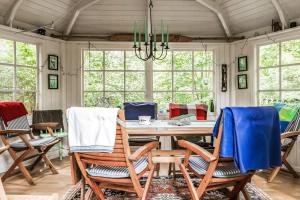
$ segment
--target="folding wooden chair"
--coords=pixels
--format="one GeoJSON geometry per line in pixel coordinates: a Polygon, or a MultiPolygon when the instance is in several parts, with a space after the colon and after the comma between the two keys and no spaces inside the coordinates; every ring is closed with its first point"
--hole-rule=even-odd
{"type": "Polygon", "coordinates": [[[290,174],[295,178],[299,178],[299,176],[297,173],[289,163],[287,159],[291,152],[296,142],[298,137],[300,134],[300,111],[298,111],[298,113],[294,120],[291,121],[287,127],[285,131],[281,136],[282,144],[281,148],[282,156],[282,161],[283,165],[287,168],[278,167],[273,169],[268,179],[268,182],[272,182],[280,171],[286,172],[290,174]]]}
{"type": "MultiPolygon", "coordinates": [[[[128,135],[125,129],[121,126],[117,125],[115,145],[112,153],[75,153],[76,161],[84,178],[84,182],[86,182],[99,199],[104,200],[106,199],[102,190],[102,189],[109,188],[123,191],[136,193],[139,198],[146,200],[151,181],[155,170],[155,166],[152,162],[151,157],[151,150],[157,147],[159,143],[155,141],[147,144],[141,147],[135,152],[131,154],[128,141],[128,135]],[[147,172],[148,177],[144,187],[140,184],[139,179],[147,172]]],[[[123,111],[119,113],[119,119],[124,121],[124,114],[123,111]]]]}
{"type": "Polygon", "coordinates": [[[243,191],[244,196],[248,199],[247,193],[243,190],[245,186],[251,179],[255,172],[251,172],[247,174],[241,174],[238,168],[233,163],[232,159],[226,158],[222,158],[219,156],[223,129],[223,118],[221,124],[218,131],[218,136],[215,143],[215,148],[213,153],[211,153],[199,146],[190,142],[183,140],[178,140],[178,145],[186,149],[186,152],[184,160],[179,166],[182,173],[187,183],[191,196],[191,200],[199,200],[203,195],[206,191],[219,189],[223,188],[234,187],[227,195],[227,199],[237,199],[240,192],[243,191]],[[188,170],[192,171],[195,175],[201,179],[199,187],[195,188],[190,176],[188,170]],[[191,156],[192,153],[196,154],[198,156],[191,156]]]}
{"type": "Polygon", "coordinates": [[[32,125],[30,126],[27,119],[26,115],[17,118],[12,120],[6,123],[0,118],[0,137],[4,145],[9,146],[9,153],[14,161],[7,171],[2,177],[2,181],[4,181],[11,176],[15,168],[18,167],[23,174],[29,184],[34,184],[33,178],[28,170],[23,163],[25,161],[37,157],[33,164],[30,166],[30,170],[33,170],[38,163],[43,160],[48,167],[49,167],[53,174],[57,174],[58,173],[49,159],[47,158],[46,153],[56,144],[61,140],[55,137],[43,138],[35,138],[31,130],[33,128],[39,128],[43,127],[54,128],[57,126],[57,123],[44,123],[32,125]],[[17,136],[20,140],[14,140],[17,136]]]}

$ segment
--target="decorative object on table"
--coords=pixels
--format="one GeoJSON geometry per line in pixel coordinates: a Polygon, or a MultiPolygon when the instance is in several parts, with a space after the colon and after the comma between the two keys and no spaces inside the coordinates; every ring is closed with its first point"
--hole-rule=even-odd
{"type": "Polygon", "coordinates": [[[215,112],[215,108],[213,99],[212,98],[209,102],[209,110],[212,114],[213,113],[215,112]]]}
{"type": "Polygon", "coordinates": [[[37,31],[38,34],[42,35],[46,35],[46,31],[45,28],[39,28],[37,31]]]}
{"type": "Polygon", "coordinates": [[[48,55],[48,69],[51,70],[58,70],[58,56],[54,55],[48,55]]]}
{"type": "Polygon", "coordinates": [[[139,121],[139,124],[142,125],[150,125],[151,123],[151,116],[140,116],[138,117],[139,121]]]}
{"type": "Polygon", "coordinates": [[[226,92],[227,90],[227,66],[226,64],[222,64],[222,76],[221,74],[222,78],[221,76],[222,80],[222,84],[221,89],[222,92],[226,92]]]}
{"type": "MultiPolygon", "coordinates": [[[[170,177],[153,177],[151,184],[150,190],[149,191],[148,200],[191,200],[189,189],[188,191],[187,185],[183,177],[179,177],[174,180],[174,178],[169,176],[170,177]]],[[[252,183],[248,183],[245,188],[245,190],[249,195],[250,199],[257,200],[271,200],[271,198],[258,187],[252,183]]],[[[108,196],[110,200],[118,200],[122,199],[131,200],[137,200],[137,197],[132,195],[132,193],[119,191],[116,190],[106,189],[104,193],[108,196]]],[[[81,184],[79,183],[71,187],[65,194],[61,200],[80,200],[81,194],[81,184]]],[[[203,200],[211,200],[222,199],[227,191],[223,189],[214,190],[205,192],[203,200]]],[[[85,200],[96,200],[96,197],[92,194],[85,200]]],[[[199,180],[193,178],[192,180],[195,185],[199,185],[199,180]]],[[[146,180],[145,178],[141,178],[141,184],[145,184],[146,180]]],[[[245,200],[244,196],[240,193],[240,200],[245,200]]]]}
{"type": "Polygon", "coordinates": [[[155,60],[163,60],[167,55],[167,53],[169,49],[169,34],[168,25],[166,29],[162,20],[161,25],[161,49],[158,47],[157,49],[157,36],[155,27],[153,32],[152,28],[155,26],[152,23],[152,14],[153,4],[152,0],[149,0],[149,16],[150,18],[148,23],[148,17],[145,17],[144,24],[144,37],[142,38],[140,29],[138,32],[138,40],[137,39],[137,28],[138,30],[136,23],[134,25],[134,43],[133,47],[135,51],[136,56],[140,59],[145,61],[150,59],[155,60]],[[141,45],[142,41],[143,38],[144,40],[145,50],[143,49],[141,45]],[[148,35],[148,27],[150,27],[150,32],[148,35]],[[144,58],[143,56],[146,51],[146,55],[144,58]],[[137,41],[138,42],[138,46],[136,45],[137,41]]]}
{"type": "Polygon", "coordinates": [[[175,126],[187,126],[191,124],[191,122],[187,119],[183,119],[179,120],[173,120],[167,123],[170,125],[175,126]]]}
{"type": "Polygon", "coordinates": [[[247,89],[248,87],[247,78],[247,74],[242,74],[237,76],[239,77],[237,78],[238,80],[238,89],[247,89]]]}
{"type": "Polygon", "coordinates": [[[247,56],[240,56],[242,57],[238,57],[238,72],[240,72],[247,71],[248,69],[248,61],[247,56]]]}
{"type": "Polygon", "coordinates": [[[290,28],[294,28],[297,27],[297,22],[293,21],[294,22],[290,22],[290,28]]]}
{"type": "Polygon", "coordinates": [[[32,117],[32,122],[33,124],[54,122],[59,124],[57,126],[53,131],[44,128],[38,129],[33,129],[33,133],[43,138],[47,138],[53,136],[61,139],[59,143],[59,157],[61,161],[63,158],[63,150],[69,150],[64,148],[63,143],[63,139],[67,137],[68,133],[64,131],[63,115],[63,111],[61,110],[33,110],[32,117]]]}
{"type": "Polygon", "coordinates": [[[6,134],[8,137],[1,137],[2,143],[10,145],[9,152],[14,161],[10,168],[8,170],[2,177],[2,181],[4,181],[9,177],[13,175],[15,168],[19,166],[20,170],[26,179],[29,184],[33,185],[34,183],[33,179],[28,169],[23,165],[24,161],[37,157],[37,160],[30,167],[30,171],[32,171],[42,159],[54,175],[58,173],[54,166],[48,158],[46,154],[58,143],[59,143],[60,139],[54,137],[44,138],[35,138],[31,132],[31,128],[40,127],[42,126],[51,129],[56,127],[57,123],[32,124],[30,127],[27,117],[27,112],[25,107],[23,103],[19,102],[0,102],[0,126],[2,130],[2,134],[6,134]],[[19,137],[19,141],[15,140],[19,137]]]}
{"type": "Polygon", "coordinates": [[[57,85],[59,85],[58,80],[58,75],[56,74],[48,74],[48,89],[58,89],[59,86],[57,85]]]}
{"type": "Polygon", "coordinates": [[[281,27],[280,22],[272,19],[272,31],[275,32],[282,30],[282,25],[281,27]]]}

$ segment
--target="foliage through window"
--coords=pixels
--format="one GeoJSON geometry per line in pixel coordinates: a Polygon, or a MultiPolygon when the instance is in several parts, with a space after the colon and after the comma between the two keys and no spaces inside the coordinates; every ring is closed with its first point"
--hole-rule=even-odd
{"type": "Polygon", "coordinates": [[[209,100],[213,99],[214,91],[213,51],[171,51],[163,61],[154,61],[153,70],[153,95],[154,101],[158,103],[161,108],[168,108],[169,102],[182,103],[186,104],[189,103],[204,103],[208,104],[209,100]]]}
{"type": "Polygon", "coordinates": [[[259,105],[271,105],[277,102],[282,102],[290,104],[299,103],[300,101],[300,39],[296,40],[292,40],[261,46],[259,48],[259,57],[258,88],[258,101],[259,105]]]}
{"type": "Polygon", "coordinates": [[[20,101],[24,103],[28,111],[31,112],[36,107],[37,85],[37,76],[38,72],[37,61],[37,46],[33,44],[26,43],[3,39],[0,39],[0,80],[0,101],[20,101]]]}
{"type": "Polygon", "coordinates": [[[83,84],[84,91],[83,98],[85,106],[103,106],[104,102],[104,96],[108,100],[109,104],[115,106],[122,106],[123,102],[128,101],[144,101],[145,97],[145,69],[144,62],[138,59],[132,51],[109,51],[83,50],[84,79],[83,84]]]}

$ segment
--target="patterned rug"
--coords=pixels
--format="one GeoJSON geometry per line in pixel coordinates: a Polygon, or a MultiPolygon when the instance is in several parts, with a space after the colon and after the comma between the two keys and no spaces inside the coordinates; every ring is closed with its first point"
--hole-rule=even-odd
{"type": "MultiPolygon", "coordinates": [[[[185,180],[182,178],[178,178],[174,181],[173,177],[164,177],[156,178],[154,177],[149,191],[148,200],[189,200],[190,196],[185,180]]],[[[108,200],[138,200],[135,194],[107,189],[104,192],[108,200]]],[[[249,183],[246,187],[246,189],[252,200],[270,200],[272,199],[261,190],[254,185],[249,183]]],[[[80,183],[70,189],[64,196],[63,200],[80,200],[80,183]]],[[[222,199],[227,190],[225,189],[219,190],[207,192],[202,199],[205,200],[209,200],[222,199]]],[[[195,179],[193,181],[195,186],[199,185],[199,182],[195,179]]],[[[91,196],[90,200],[96,200],[97,198],[91,196]]],[[[240,200],[244,200],[243,194],[241,196],[240,200]]],[[[145,183],[145,179],[140,182],[143,184],[145,183]]]]}

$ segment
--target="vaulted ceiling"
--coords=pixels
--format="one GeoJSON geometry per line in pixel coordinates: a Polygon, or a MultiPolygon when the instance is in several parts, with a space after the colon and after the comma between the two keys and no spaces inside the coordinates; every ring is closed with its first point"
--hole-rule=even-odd
{"type": "MultiPolygon", "coordinates": [[[[162,19],[169,27],[170,33],[191,36],[224,36],[237,35],[241,33],[258,29],[265,27],[270,26],[273,18],[287,24],[291,21],[300,19],[300,0],[153,0],[154,7],[153,12],[153,21],[158,30],[162,19]]],[[[62,34],[81,35],[109,35],[127,33],[131,33],[135,20],[141,27],[147,12],[147,0],[0,0],[0,23],[9,26],[11,21],[13,27],[25,28],[32,27],[37,27],[54,22],[55,31],[62,34]]]]}

